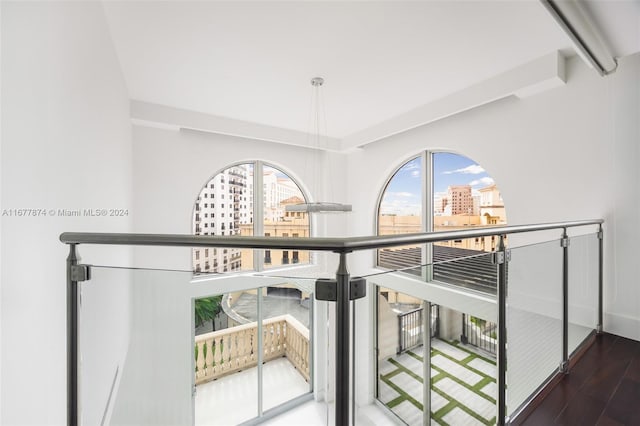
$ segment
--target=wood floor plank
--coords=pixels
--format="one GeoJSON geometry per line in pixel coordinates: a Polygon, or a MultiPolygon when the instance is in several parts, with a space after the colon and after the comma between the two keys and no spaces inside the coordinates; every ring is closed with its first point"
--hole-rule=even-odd
{"type": "Polygon", "coordinates": [[[629,379],[623,379],[613,396],[607,405],[603,414],[607,417],[611,419],[626,425],[636,425],[640,424],[640,383],[629,379]]]}
{"type": "Polygon", "coordinates": [[[607,353],[607,359],[614,360],[620,360],[629,361],[635,357],[640,351],[640,343],[632,340],[620,337],[613,344],[610,349],[607,353]]]}
{"type": "Polygon", "coordinates": [[[636,356],[631,362],[625,374],[625,378],[627,378],[640,382],[640,356],[636,356]]]}
{"type": "Polygon", "coordinates": [[[598,421],[596,425],[597,426],[627,426],[622,423],[620,423],[610,418],[605,415],[602,415],[598,421]]]}
{"type": "Polygon", "coordinates": [[[556,419],[554,423],[569,426],[576,426],[595,425],[606,407],[606,402],[597,399],[581,392],[578,392],[570,401],[565,408],[556,419]]]}
{"type": "Polygon", "coordinates": [[[567,380],[562,380],[551,392],[527,419],[521,424],[527,426],[548,425],[552,424],[554,421],[565,408],[572,397],[576,395],[578,391],[578,387],[574,385],[567,380]]]}
{"type": "Polygon", "coordinates": [[[618,360],[603,363],[596,369],[591,377],[586,380],[580,390],[580,392],[597,399],[605,403],[608,402],[611,396],[616,390],[622,379],[626,371],[630,361],[618,360]]]}

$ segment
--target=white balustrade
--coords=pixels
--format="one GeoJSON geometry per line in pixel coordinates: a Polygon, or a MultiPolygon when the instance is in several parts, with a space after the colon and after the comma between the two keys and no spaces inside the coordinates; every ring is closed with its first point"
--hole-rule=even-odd
{"type": "MultiPolygon", "coordinates": [[[[246,324],[196,336],[195,342],[195,351],[196,369],[195,373],[196,385],[204,383],[257,365],[258,357],[258,338],[257,321],[246,324]]],[[[310,350],[309,339],[309,330],[291,315],[287,314],[263,320],[263,362],[285,356],[308,382],[310,376],[309,355],[310,350]]]]}

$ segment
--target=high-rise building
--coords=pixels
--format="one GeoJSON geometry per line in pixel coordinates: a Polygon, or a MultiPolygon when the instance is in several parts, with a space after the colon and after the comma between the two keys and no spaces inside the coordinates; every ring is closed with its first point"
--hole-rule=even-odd
{"type": "Polygon", "coordinates": [[[473,200],[471,186],[469,185],[453,185],[448,187],[447,194],[447,206],[451,205],[451,215],[469,214],[473,213],[473,200]]]}
{"type": "MultiPolygon", "coordinates": [[[[247,195],[247,186],[249,170],[247,165],[238,165],[224,170],[212,178],[201,191],[196,202],[194,214],[194,235],[229,236],[240,235],[240,225],[244,223],[252,223],[250,204],[250,199],[247,195]]],[[[239,270],[241,266],[241,254],[239,249],[207,248],[194,248],[193,253],[193,264],[195,272],[225,272],[239,270]]]]}
{"type": "MultiPolygon", "coordinates": [[[[228,168],[215,176],[205,185],[198,197],[194,213],[194,227],[193,231],[195,235],[209,235],[228,236],[241,235],[248,236],[253,235],[254,205],[253,165],[243,164],[228,168]]],[[[285,205],[305,202],[301,192],[292,180],[273,169],[266,169],[263,175],[264,225],[264,236],[301,237],[309,237],[309,221],[306,213],[286,212],[285,205]]],[[[242,250],[230,248],[193,248],[193,267],[195,272],[227,272],[253,268],[252,250],[242,250]]],[[[308,252],[288,251],[278,251],[277,258],[272,262],[272,255],[265,256],[269,264],[305,263],[309,261],[308,252]]]]}
{"type": "Polygon", "coordinates": [[[445,210],[447,203],[447,193],[445,192],[435,192],[434,195],[434,201],[433,206],[435,215],[436,214],[443,214],[445,210]]]}

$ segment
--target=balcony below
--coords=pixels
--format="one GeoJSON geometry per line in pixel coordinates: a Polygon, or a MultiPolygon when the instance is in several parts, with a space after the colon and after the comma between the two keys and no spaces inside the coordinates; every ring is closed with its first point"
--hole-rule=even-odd
{"type": "MultiPolygon", "coordinates": [[[[258,392],[257,394],[258,378],[257,366],[232,374],[224,376],[216,380],[198,385],[195,398],[195,426],[238,424],[257,416],[258,392]]],[[[310,385],[285,356],[265,363],[263,367],[264,398],[263,405],[265,410],[274,407],[306,393],[310,392],[310,385]]]]}

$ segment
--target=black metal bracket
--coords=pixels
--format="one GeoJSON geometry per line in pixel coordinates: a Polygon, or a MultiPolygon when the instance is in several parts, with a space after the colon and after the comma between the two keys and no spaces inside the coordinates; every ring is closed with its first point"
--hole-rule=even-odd
{"type": "Polygon", "coordinates": [[[491,253],[491,258],[492,264],[497,265],[510,262],[511,260],[511,250],[505,250],[503,251],[496,251],[491,253]]]}
{"type": "Polygon", "coordinates": [[[356,300],[362,298],[366,296],[366,280],[363,278],[354,278],[350,280],[350,300],[356,300]]]}
{"type": "Polygon", "coordinates": [[[87,281],[91,279],[91,269],[90,265],[85,265],[79,264],[81,265],[72,265],[70,269],[71,269],[71,280],[77,282],[87,281]]]}
{"type": "MultiPolygon", "coordinates": [[[[337,281],[333,279],[317,279],[315,285],[315,296],[316,300],[337,302],[337,281]]],[[[356,300],[366,296],[366,280],[363,278],[354,278],[349,281],[349,300],[356,300]]]]}
{"type": "Polygon", "coordinates": [[[330,279],[318,279],[315,283],[315,296],[316,300],[327,301],[337,301],[337,284],[336,280],[330,279]]]}

